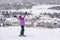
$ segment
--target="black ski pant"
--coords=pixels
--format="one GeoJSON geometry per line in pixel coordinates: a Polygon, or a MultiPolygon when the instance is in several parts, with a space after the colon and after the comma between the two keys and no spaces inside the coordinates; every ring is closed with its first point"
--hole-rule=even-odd
{"type": "Polygon", "coordinates": [[[24,35],[24,25],[22,25],[21,28],[21,33],[19,34],[24,35]]]}

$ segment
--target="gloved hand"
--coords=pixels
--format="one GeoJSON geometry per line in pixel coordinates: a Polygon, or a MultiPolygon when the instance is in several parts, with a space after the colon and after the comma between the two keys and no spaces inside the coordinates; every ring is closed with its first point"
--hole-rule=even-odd
{"type": "Polygon", "coordinates": [[[26,11],[25,14],[28,14],[26,11]]]}
{"type": "Polygon", "coordinates": [[[18,16],[13,16],[16,17],[18,16]]]}

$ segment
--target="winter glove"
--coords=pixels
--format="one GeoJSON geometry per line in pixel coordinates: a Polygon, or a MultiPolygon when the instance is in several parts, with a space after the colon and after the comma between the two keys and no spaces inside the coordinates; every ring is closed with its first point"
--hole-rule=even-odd
{"type": "Polygon", "coordinates": [[[16,17],[18,16],[13,16],[16,17]]]}
{"type": "Polygon", "coordinates": [[[26,15],[29,13],[25,12],[25,16],[26,15]]]}

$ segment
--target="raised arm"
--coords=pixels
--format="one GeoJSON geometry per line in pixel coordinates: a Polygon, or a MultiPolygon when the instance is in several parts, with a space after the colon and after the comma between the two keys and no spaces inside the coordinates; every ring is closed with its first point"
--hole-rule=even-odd
{"type": "Polygon", "coordinates": [[[24,19],[26,17],[27,13],[26,11],[25,14],[23,17],[24,19]]]}
{"type": "Polygon", "coordinates": [[[25,18],[27,16],[25,15],[22,17],[25,18]]]}
{"type": "Polygon", "coordinates": [[[18,18],[16,19],[21,20],[16,16],[13,17],[18,18]]]}

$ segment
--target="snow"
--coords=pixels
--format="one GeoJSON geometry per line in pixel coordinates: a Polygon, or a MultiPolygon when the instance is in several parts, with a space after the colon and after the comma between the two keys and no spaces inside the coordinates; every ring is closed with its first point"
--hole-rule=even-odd
{"type": "MultiPolygon", "coordinates": [[[[39,15],[41,13],[49,13],[53,14],[55,12],[60,13],[60,10],[48,9],[49,8],[55,6],[60,6],[60,5],[36,5],[38,6],[34,6],[30,9],[23,9],[15,10],[17,9],[6,10],[4,11],[16,12],[26,12],[26,11],[30,13],[34,13],[32,14],[36,16],[39,15]]],[[[3,11],[5,10],[0,10],[3,11]]]]}
{"type": "Polygon", "coordinates": [[[31,9],[31,11],[33,14],[37,16],[38,15],[41,13],[48,13],[53,14],[54,12],[59,13],[60,13],[60,10],[56,10],[48,9],[31,9]]]}
{"type": "Polygon", "coordinates": [[[35,15],[39,15],[41,13],[49,13],[53,14],[55,12],[60,13],[60,10],[59,10],[47,9],[54,6],[60,6],[60,5],[36,5],[38,6],[33,6],[31,10],[31,12],[35,15]]]}
{"type": "Polygon", "coordinates": [[[18,22],[18,19],[13,17],[11,18],[6,18],[6,21],[15,22],[13,21],[18,22]]]}
{"type": "Polygon", "coordinates": [[[41,9],[45,9],[55,6],[60,6],[60,5],[39,5],[31,7],[34,9],[38,9],[36,8],[41,9]]]}
{"type": "Polygon", "coordinates": [[[20,9],[16,11],[18,12],[23,11],[21,12],[26,12],[26,11],[30,13],[34,13],[32,14],[36,16],[39,15],[41,13],[49,13],[53,14],[55,12],[60,13],[60,10],[48,9],[49,8],[55,6],[60,6],[60,5],[36,5],[38,6],[34,6],[30,9],[20,9]]]}
{"type": "Polygon", "coordinates": [[[12,27],[14,26],[10,27],[0,27],[0,40],[60,40],[60,28],[51,29],[43,28],[39,27],[41,28],[37,27],[25,27],[25,35],[28,35],[25,37],[20,37],[18,36],[20,32],[20,29],[22,29],[18,26],[12,27]]]}

